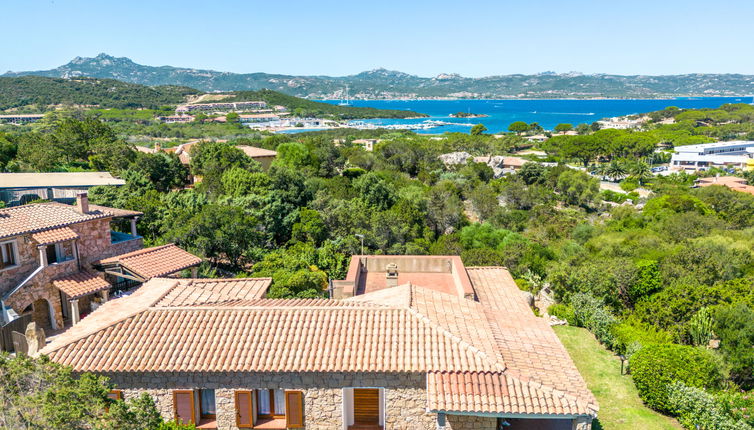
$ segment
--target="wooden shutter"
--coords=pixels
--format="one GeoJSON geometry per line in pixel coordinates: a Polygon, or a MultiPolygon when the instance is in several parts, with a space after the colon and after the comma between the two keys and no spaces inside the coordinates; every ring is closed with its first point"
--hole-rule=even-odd
{"type": "Polygon", "coordinates": [[[107,397],[111,399],[116,401],[119,400],[123,400],[122,390],[111,390],[107,395],[107,397]]]}
{"type": "Polygon", "coordinates": [[[379,389],[353,389],[354,405],[354,424],[369,425],[379,425],[379,389]]]}
{"type": "Polygon", "coordinates": [[[253,426],[252,407],[252,391],[235,391],[236,417],[236,425],[241,428],[250,428],[253,426]]]}
{"type": "Polygon", "coordinates": [[[304,416],[303,393],[300,391],[285,391],[286,423],[287,428],[304,428],[304,416]]]}
{"type": "Polygon", "coordinates": [[[196,424],[195,415],[195,411],[194,394],[192,390],[174,390],[173,395],[174,417],[177,422],[181,424],[196,424]]]}

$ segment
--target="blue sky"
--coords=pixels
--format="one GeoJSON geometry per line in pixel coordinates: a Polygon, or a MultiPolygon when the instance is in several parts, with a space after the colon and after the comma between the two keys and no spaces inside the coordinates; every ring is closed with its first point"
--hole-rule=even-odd
{"type": "Polygon", "coordinates": [[[723,73],[754,74],[753,36],[754,1],[641,0],[631,1],[596,0],[528,1],[416,1],[370,0],[268,1],[72,0],[0,0],[4,39],[0,57],[0,72],[46,69],[62,65],[76,56],[94,56],[101,52],[130,58],[141,64],[180,66],[238,72],[345,75],[381,67],[426,76],[447,73],[477,76],[545,71],[632,74],[723,73]]]}

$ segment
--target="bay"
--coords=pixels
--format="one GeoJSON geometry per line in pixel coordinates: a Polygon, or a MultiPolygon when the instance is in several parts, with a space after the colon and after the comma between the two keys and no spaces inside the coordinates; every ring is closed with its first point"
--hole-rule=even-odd
{"type": "MultiPolygon", "coordinates": [[[[712,97],[661,99],[585,99],[488,100],[471,99],[451,100],[352,100],[349,105],[357,107],[372,107],[382,109],[392,109],[407,110],[428,114],[430,118],[410,119],[380,119],[364,120],[364,122],[379,125],[406,124],[417,124],[427,120],[455,123],[417,131],[419,133],[468,132],[471,125],[480,123],[485,125],[490,133],[507,132],[508,125],[514,121],[536,122],[546,129],[550,130],[560,123],[570,123],[575,126],[580,123],[590,123],[605,118],[656,111],[671,106],[682,108],[716,108],[727,103],[753,103],[752,95],[744,97],[712,97]],[[449,115],[458,112],[488,115],[480,118],[453,118],[449,115]]],[[[323,100],[328,103],[339,104],[341,100],[323,100]]]]}

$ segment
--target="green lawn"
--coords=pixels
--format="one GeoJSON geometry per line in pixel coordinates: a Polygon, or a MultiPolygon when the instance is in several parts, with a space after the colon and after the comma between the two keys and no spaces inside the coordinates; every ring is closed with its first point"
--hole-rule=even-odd
{"type": "Polygon", "coordinates": [[[598,414],[599,423],[595,422],[594,429],[615,430],[630,430],[679,429],[683,428],[674,420],[644,406],[630,377],[620,375],[620,360],[598,343],[591,333],[582,328],[557,325],[554,329],[576,364],[581,374],[585,379],[590,389],[596,397],[600,407],[598,414]]]}

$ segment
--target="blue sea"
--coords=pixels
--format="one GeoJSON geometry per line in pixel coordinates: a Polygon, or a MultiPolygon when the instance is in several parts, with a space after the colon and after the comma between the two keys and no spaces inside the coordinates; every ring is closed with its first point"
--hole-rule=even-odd
{"type": "MultiPolygon", "coordinates": [[[[427,119],[455,123],[459,125],[447,125],[419,131],[419,133],[468,132],[472,124],[483,123],[491,133],[506,131],[509,124],[516,121],[536,122],[546,129],[551,129],[560,123],[570,123],[574,125],[581,123],[590,123],[605,118],[656,111],[671,106],[682,108],[716,108],[725,103],[753,103],[752,96],[744,97],[729,97],[650,99],[571,100],[557,99],[519,100],[352,100],[351,106],[406,110],[428,114],[431,118],[413,119],[377,119],[363,121],[380,125],[401,124],[417,124],[427,119]],[[453,118],[448,115],[457,112],[466,112],[490,115],[482,118],[453,118]]],[[[341,100],[325,100],[329,103],[338,104],[341,100]]]]}

